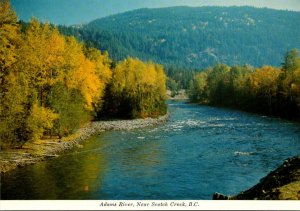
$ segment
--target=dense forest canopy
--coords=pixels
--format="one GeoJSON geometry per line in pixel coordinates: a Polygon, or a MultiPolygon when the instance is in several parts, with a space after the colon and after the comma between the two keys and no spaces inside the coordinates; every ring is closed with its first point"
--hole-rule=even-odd
{"type": "Polygon", "coordinates": [[[0,133],[1,147],[21,146],[24,142],[38,140],[46,136],[57,136],[62,137],[71,134],[84,124],[96,118],[101,118],[103,114],[108,115],[117,113],[119,117],[135,118],[161,115],[166,113],[165,96],[165,85],[166,77],[162,66],[149,62],[145,63],[135,58],[130,58],[116,63],[112,61],[107,53],[103,53],[96,49],[78,42],[73,36],[63,36],[56,27],[46,24],[42,24],[34,17],[28,24],[21,26],[17,21],[17,16],[11,8],[8,0],[0,0],[0,133]],[[111,99],[115,99],[114,110],[110,113],[111,109],[108,105],[111,99]],[[124,106],[128,109],[123,110],[124,106]]]}
{"type": "Polygon", "coordinates": [[[266,114],[294,118],[300,121],[300,58],[299,53],[295,48],[284,55],[284,61],[281,68],[266,66],[259,68],[255,68],[246,65],[242,66],[235,65],[231,67],[223,64],[218,64],[201,72],[196,74],[190,83],[189,94],[191,101],[207,104],[215,105],[228,106],[266,114]]]}
{"type": "Polygon", "coordinates": [[[209,67],[219,63],[225,63],[229,65],[241,65],[248,64],[256,67],[264,65],[280,66],[282,55],[287,51],[294,48],[300,49],[300,12],[296,12],[250,7],[201,7],[197,8],[189,7],[174,7],[170,8],[150,9],[141,9],[111,16],[93,21],[86,25],[79,25],[71,27],[60,27],[61,33],[69,35],[73,35],[80,40],[88,41],[95,47],[101,50],[107,50],[114,60],[121,60],[125,58],[129,55],[146,61],[151,59],[156,62],[166,65],[172,65],[178,68],[200,69],[209,67]]]}
{"type": "Polygon", "coordinates": [[[192,101],[216,105],[231,106],[253,111],[299,118],[300,96],[299,54],[297,50],[286,50],[292,48],[300,48],[300,13],[267,9],[257,9],[249,7],[207,7],[197,8],[179,7],[159,9],[142,9],[97,20],[83,26],[63,27],[40,23],[35,17],[28,23],[19,22],[16,14],[10,7],[9,0],[0,0],[0,131],[1,147],[16,146],[30,140],[37,140],[47,136],[66,136],[73,133],[82,125],[94,119],[105,117],[132,118],[164,115],[167,110],[165,102],[166,86],[175,92],[183,88],[189,88],[189,95],[192,101]],[[163,66],[150,61],[151,59],[165,65],[166,77],[163,66]],[[200,70],[205,67],[204,71],[197,73],[196,69],[200,70]],[[284,59],[280,58],[286,52],[284,59]],[[270,65],[255,68],[260,65],[270,65]]]}

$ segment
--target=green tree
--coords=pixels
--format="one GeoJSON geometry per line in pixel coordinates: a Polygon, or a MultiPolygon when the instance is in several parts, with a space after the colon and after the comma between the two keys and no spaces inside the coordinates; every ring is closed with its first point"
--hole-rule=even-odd
{"type": "Polygon", "coordinates": [[[84,106],[84,99],[79,90],[73,89],[67,89],[62,83],[58,83],[53,86],[51,90],[52,96],[49,101],[49,103],[53,109],[60,117],[55,121],[54,126],[50,131],[50,135],[53,134],[59,135],[61,137],[68,135],[74,132],[81,126],[87,122],[91,120],[91,116],[90,111],[87,111],[84,106]]]}
{"type": "Polygon", "coordinates": [[[294,49],[288,52],[287,52],[284,58],[284,61],[282,65],[282,73],[280,74],[279,81],[279,92],[278,96],[279,100],[279,108],[281,112],[286,113],[289,115],[297,116],[300,118],[300,82],[300,60],[298,50],[294,49]]]}
{"type": "Polygon", "coordinates": [[[223,64],[217,64],[213,69],[208,76],[207,81],[208,79],[209,95],[209,99],[210,103],[217,104],[224,104],[227,99],[227,90],[229,81],[228,80],[227,74],[228,74],[230,69],[227,65],[223,64]]]}
{"type": "Polygon", "coordinates": [[[206,103],[208,102],[209,90],[208,80],[208,76],[211,71],[212,71],[211,69],[207,69],[195,75],[193,80],[191,80],[189,90],[189,98],[193,101],[195,102],[206,103]]]}

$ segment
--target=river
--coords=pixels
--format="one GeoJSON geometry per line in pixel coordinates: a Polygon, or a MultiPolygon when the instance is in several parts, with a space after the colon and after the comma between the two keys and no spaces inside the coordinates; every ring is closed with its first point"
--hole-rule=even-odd
{"type": "Polygon", "coordinates": [[[77,148],[58,157],[8,172],[1,177],[1,199],[118,199],[123,200],[158,199],[211,199],[214,192],[219,192],[229,195],[235,194],[254,185],[265,175],[282,163],[284,159],[300,154],[300,124],[282,119],[268,117],[227,109],[187,104],[183,102],[169,101],[170,122],[154,127],[129,131],[109,131],[85,141],[82,148],[77,148]]]}

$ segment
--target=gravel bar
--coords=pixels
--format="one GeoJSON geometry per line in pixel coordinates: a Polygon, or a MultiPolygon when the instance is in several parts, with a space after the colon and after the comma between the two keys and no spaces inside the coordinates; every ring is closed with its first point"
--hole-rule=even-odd
{"type": "Polygon", "coordinates": [[[48,141],[37,143],[31,143],[28,148],[26,146],[21,149],[13,149],[1,151],[0,156],[0,172],[4,173],[19,167],[32,164],[38,162],[42,161],[48,158],[56,157],[63,152],[71,149],[75,147],[80,146],[80,143],[86,140],[92,136],[101,133],[105,131],[116,130],[132,130],[142,128],[149,127],[161,124],[169,120],[169,114],[155,118],[135,119],[131,120],[118,120],[100,121],[92,122],[88,124],[84,127],[80,129],[72,136],[71,140],[65,141],[62,139],[55,141],[48,141]]]}

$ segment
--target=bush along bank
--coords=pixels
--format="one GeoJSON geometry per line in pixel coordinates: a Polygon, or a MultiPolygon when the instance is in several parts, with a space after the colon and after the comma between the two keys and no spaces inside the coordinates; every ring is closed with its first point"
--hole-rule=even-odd
{"type": "Polygon", "coordinates": [[[168,120],[169,115],[168,114],[155,118],[136,119],[130,120],[122,120],[100,121],[88,123],[86,126],[80,129],[74,134],[68,137],[60,139],[54,139],[46,141],[42,141],[30,142],[26,143],[22,148],[18,149],[12,149],[0,152],[0,172],[3,173],[7,172],[21,166],[29,165],[46,159],[56,157],[60,154],[75,147],[81,147],[80,143],[81,143],[91,137],[105,131],[114,130],[131,130],[148,127],[154,126],[160,124],[162,124],[168,120]]]}

